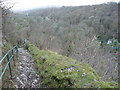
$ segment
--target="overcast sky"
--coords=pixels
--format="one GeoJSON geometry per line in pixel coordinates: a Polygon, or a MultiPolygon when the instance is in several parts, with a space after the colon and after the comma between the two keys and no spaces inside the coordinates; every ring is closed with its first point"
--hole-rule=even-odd
{"type": "Polygon", "coordinates": [[[31,9],[39,7],[44,8],[42,7],[46,7],[61,6],[75,6],[86,5],[99,4],[107,2],[111,2],[112,1],[116,2],[120,1],[120,0],[7,0],[12,4],[14,4],[15,2],[15,4],[12,10],[17,11],[15,10],[21,11],[29,9],[31,9]]]}

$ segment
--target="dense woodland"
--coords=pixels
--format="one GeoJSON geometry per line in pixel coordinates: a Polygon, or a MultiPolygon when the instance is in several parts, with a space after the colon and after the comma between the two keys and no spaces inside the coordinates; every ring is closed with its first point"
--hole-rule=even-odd
{"type": "Polygon", "coordinates": [[[110,3],[98,5],[85,6],[67,7],[55,8],[37,9],[16,13],[8,12],[10,13],[5,16],[5,19],[3,15],[3,34],[5,39],[12,42],[13,46],[17,43],[22,44],[25,38],[26,39],[30,41],[40,49],[44,49],[45,50],[47,49],[65,56],[70,57],[76,59],[81,62],[89,64],[92,68],[94,68],[104,81],[117,81],[118,79],[118,50],[120,50],[119,46],[118,37],[118,4],[113,2],[110,2],[110,3]]]}

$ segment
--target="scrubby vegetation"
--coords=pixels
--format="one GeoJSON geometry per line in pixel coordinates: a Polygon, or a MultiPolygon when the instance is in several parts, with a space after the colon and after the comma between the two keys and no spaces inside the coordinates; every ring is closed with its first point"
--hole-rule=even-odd
{"type": "Polygon", "coordinates": [[[62,56],[58,54],[48,50],[41,50],[35,46],[30,43],[29,44],[29,50],[36,62],[38,70],[39,70],[40,75],[42,78],[42,84],[49,87],[56,87],[56,88],[60,87],[64,88],[63,87],[69,88],[67,87],[74,88],[115,88],[119,87],[117,86],[118,84],[114,82],[105,82],[101,80],[101,79],[94,69],[93,69],[88,65],[80,62],[74,59],[69,58],[65,56],[62,56]]]}
{"type": "MultiPolygon", "coordinates": [[[[0,55],[1,55],[0,57],[0,61],[4,55],[15,45],[13,44],[17,44],[17,43],[13,41],[12,43],[12,38],[11,38],[12,36],[15,37],[14,33],[13,35],[10,35],[11,32],[15,30],[13,26],[14,26],[13,22],[10,21],[12,20],[10,20],[12,16],[12,12],[10,10],[11,7],[10,6],[6,6],[6,0],[0,0],[0,52],[1,50],[0,55]]],[[[0,86],[0,89],[5,88],[13,88],[13,87],[15,83],[12,81],[15,80],[15,65],[14,67],[15,63],[12,59],[10,63],[12,69],[13,79],[14,80],[10,79],[10,72],[9,67],[7,68],[5,73],[2,78],[2,86],[0,86]]],[[[1,69],[0,74],[1,75],[3,70],[4,70],[5,67],[8,62],[7,56],[4,61],[0,64],[0,71],[1,69]],[[2,65],[2,69],[1,67],[2,65]]],[[[14,59],[16,62],[17,60],[17,58],[15,54],[14,59]]],[[[9,58],[12,54],[12,53],[11,51],[9,54],[9,58]]]]}
{"type": "MultiPolygon", "coordinates": [[[[10,78],[10,72],[8,67],[2,79],[2,88],[13,88],[14,84],[15,84],[10,78]]],[[[8,51],[9,50],[14,46],[9,42],[7,42],[7,41],[3,39],[2,43],[3,41],[2,52],[3,57],[8,51]]],[[[14,77],[15,74],[15,68],[14,63],[16,62],[17,58],[16,55],[14,60],[16,61],[14,62],[12,59],[10,65],[11,65],[13,77],[14,77]]],[[[2,68],[3,70],[8,62],[7,57],[2,63],[2,68]]],[[[9,56],[12,55],[10,52],[9,56]]],[[[15,78],[12,79],[14,80],[15,78]]],[[[1,74],[1,73],[0,72],[0,74],[1,74]]]]}
{"type": "Polygon", "coordinates": [[[117,87],[109,81],[118,81],[118,54],[120,49],[119,44],[120,46],[120,42],[118,39],[118,3],[111,2],[106,4],[86,6],[68,7],[54,8],[40,9],[36,9],[19,13],[13,13],[8,10],[9,14],[3,16],[3,36],[5,40],[9,41],[14,45],[17,43],[22,44],[25,38],[30,41],[36,46],[31,45],[29,49],[36,61],[38,66],[38,70],[43,72],[40,73],[43,78],[43,84],[46,84],[51,87],[107,87],[117,87]],[[56,52],[64,56],[58,55],[52,52],[56,52]],[[53,83],[51,83],[51,80],[54,80],[53,83]],[[58,83],[57,86],[55,86],[55,83],[58,83]],[[78,80],[75,78],[81,78],[78,80]],[[103,82],[107,80],[109,82],[103,82]],[[49,51],[44,51],[47,49],[49,51]],[[83,78],[81,77],[83,74],[83,78]],[[84,70],[81,69],[86,69],[84,70]]]}
{"type": "Polygon", "coordinates": [[[29,40],[40,49],[48,49],[50,50],[66,56],[88,64],[93,68],[95,69],[97,73],[101,76],[103,80],[108,81],[113,81],[111,80],[117,81],[118,79],[118,50],[120,50],[119,46],[118,37],[118,7],[117,3],[112,2],[110,3],[98,5],[85,6],[71,7],[51,8],[45,9],[36,9],[19,13],[14,14],[11,20],[13,23],[16,29],[13,29],[13,33],[10,34],[9,37],[12,37],[8,39],[15,43],[18,41],[23,41],[25,38],[29,40]]]}

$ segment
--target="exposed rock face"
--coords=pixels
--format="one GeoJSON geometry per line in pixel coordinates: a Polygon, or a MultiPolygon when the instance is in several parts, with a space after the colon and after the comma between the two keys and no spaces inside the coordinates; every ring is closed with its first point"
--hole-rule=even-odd
{"type": "Polygon", "coordinates": [[[17,70],[16,68],[17,74],[17,78],[16,76],[17,83],[16,88],[40,88],[40,78],[37,71],[35,67],[35,63],[30,54],[25,50],[21,48],[19,48],[19,58],[20,56],[19,62],[15,65],[17,65],[17,70]]]}

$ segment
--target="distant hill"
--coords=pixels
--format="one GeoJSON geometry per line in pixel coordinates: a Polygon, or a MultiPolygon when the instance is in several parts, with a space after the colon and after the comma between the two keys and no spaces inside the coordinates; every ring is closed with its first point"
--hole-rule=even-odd
{"type": "MultiPolygon", "coordinates": [[[[107,81],[111,81],[112,80],[117,81],[118,77],[118,66],[117,68],[118,62],[117,63],[118,57],[118,50],[119,46],[118,37],[118,4],[113,2],[110,2],[110,3],[98,5],[85,6],[67,7],[55,8],[39,9],[27,11],[19,13],[13,14],[11,18],[10,18],[12,26],[15,29],[9,29],[14,33],[12,33],[8,35],[8,39],[15,43],[16,40],[16,42],[21,41],[22,43],[24,39],[27,39],[37,46],[38,48],[43,49],[48,49],[58,53],[78,60],[82,62],[82,63],[86,63],[88,64],[97,71],[97,73],[101,76],[103,80],[107,81]]],[[[8,30],[5,30],[6,34],[7,34],[8,30]]]]}
{"type": "Polygon", "coordinates": [[[48,19],[53,20],[59,23],[61,21],[62,21],[67,24],[70,25],[77,25],[82,23],[86,23],[88,27],[93,27],[93,29],[94,29],[96,33],[100,34],[104,33],[108,36],[107,39],[109,38],[113,38],[113,37],[117,38],[117,29],[118,25],[117,27],[118,13],[118,7],[117,3],[111,2],[107,4],[96,5],[86,6],[67,7],[57,8],[40,9],[33,10],[24,12],[22,13],[25,14],[29,16],[37,17],[39,16],[40,18],[40,16],[44,19],[48,19]]]}

